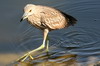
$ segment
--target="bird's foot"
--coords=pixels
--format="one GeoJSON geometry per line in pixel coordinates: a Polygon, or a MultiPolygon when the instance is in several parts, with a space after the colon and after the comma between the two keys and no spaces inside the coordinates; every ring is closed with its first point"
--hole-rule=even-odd
{"type": "Polygon", "coordinates": [[[31,52],[29,52],[23,55],[23,56],[16,60],[20,62],[26,61],[25,60],[29,57],[32,61],[34,59],[31,54],[31,52]]]}
{"type": "Polygon", "coordinates": [[[17,61],[21,61],[21,62],[25,61],[28,57],[33,60],[34,58],[33,59],[32,55],[34,52],[42,50],[42,49],[46,46],[42,45],[36,49],[29,52],[23,55],[22,57],[17,60],[17,61]]]}

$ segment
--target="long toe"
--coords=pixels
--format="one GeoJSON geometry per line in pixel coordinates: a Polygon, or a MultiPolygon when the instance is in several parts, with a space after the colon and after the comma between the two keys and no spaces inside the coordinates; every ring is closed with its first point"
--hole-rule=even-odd
{"type": "Polygon", "coordinates": [[[24,61],[29,57],[31,56],[29,55],[31,54],[27,53],[25,54],[21,57],[18,59],[16,60],[19,62],[23,62],[24,61]]]}
{"type": "Polygon", "coordinates": [[[20,58],[16,61],[20,61],[18,62],[23,61],[21,62],[25,61],[28,57],[33,60],[34,58],[33,59],[32,54],[43,49],[45,49],[43,48],[45,47],[43,43],[41,46],[25,54],[20,58]]]}
{"type": "Polygon", "coordinates": [[[34,58],[33,59],[32,55],[29,56],[32,61],[34,58]]]}
{"type": "Polygon", "coordinates": [[[17,59],[16,61],[19,62],[27,56],[25,55],[23,55],[23,56],[17,59]]]}

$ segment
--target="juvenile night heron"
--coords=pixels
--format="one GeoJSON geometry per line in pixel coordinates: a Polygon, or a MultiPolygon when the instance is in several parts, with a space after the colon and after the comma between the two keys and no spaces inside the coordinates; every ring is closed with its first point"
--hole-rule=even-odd
{"type": "Polygon", "coordinates": [[[24,8],[24,13],[22,17],[21,21],[25,19],[27,19],[29,23],[38,28],[44,31],[44,35],[43,44],[39,47],[38,48],[27,53],[17,60],[20,61],[18,60],[24,61],[27,57],[31,57],[29,58],[33,59],[32,54],[33,53],[37,51],[41,50],[45,48],[47,52],[49,51],[48,48],[48,41],[49,41],[47,37],[48,36],[48,32],[53,30],[60,29],[67,27],[71,25],[73,26],[76,22],[77,20],[73,17],[67,14],[66,14],[63,12],[57,9],[51,7],[39,5],[29,4],[27,4],[24,8]]]}

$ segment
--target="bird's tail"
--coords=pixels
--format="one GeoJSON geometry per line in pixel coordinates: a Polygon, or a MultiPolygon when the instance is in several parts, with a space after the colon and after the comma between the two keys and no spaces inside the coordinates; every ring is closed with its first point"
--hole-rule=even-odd
{"type": "Polygon", "coordinates": [[[70,19],[69,20],[68,24],[74,26],[74,23],[75,25],[77,20],[73,17],[69,15],[66,16],[70,19]]]}
{"type": "Polygon", "coordinates": [[[74,23],[75,25],[77,20],[73,17],[63,12],[62,13],[65,17],[69,19],[69,20],[68,24],[74,26],[74,23]]]}

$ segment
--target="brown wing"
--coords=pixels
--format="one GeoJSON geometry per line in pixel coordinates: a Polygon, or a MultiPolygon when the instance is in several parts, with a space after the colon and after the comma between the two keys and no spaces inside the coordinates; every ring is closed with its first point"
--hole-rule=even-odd
{"type": "Polygon", "coordinates": [[[64,28],[67,24],[68,19],[67,19],[58,11],[52,8],[44,7],[44,9],[41,13],[41,21],[44,26],[52,30],[55,29],[59,29],[64,28]]]}

